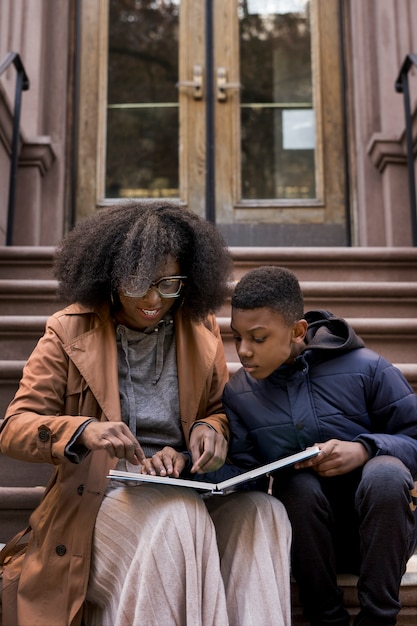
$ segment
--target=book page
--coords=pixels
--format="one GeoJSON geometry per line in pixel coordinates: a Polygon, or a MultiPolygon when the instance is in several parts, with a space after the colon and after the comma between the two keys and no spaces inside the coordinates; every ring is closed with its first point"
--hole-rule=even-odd
{"type": "Polygon", "coordinates": [[[108,477],[119,481],[126,481],[140,483],[150,482],[155,484],[166,484],[185,487],[189,487],[205,491],[210,491],[215,494],[222,494],[226,490],[248,481],[252,480],[268,473],[315,456],[319,453],[319,448],[313,447],[283,458],[265,465],[250,470],[219,483],[214,483],[195,480],[176,478],[169,476],[156,476],[116,470],[110,470],[108,477]]]}

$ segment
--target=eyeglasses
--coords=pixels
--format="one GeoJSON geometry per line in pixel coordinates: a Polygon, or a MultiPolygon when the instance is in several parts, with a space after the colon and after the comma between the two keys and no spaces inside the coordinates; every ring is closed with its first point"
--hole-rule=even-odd
{"type": "Polygon", "coordinates": [[[143,289],[143,284],[138,287],[138,278],[134,276],[131,276],[122,290],[123,295],[133,298],[141,298],[154,286],[157,290],[161,298],[175,298],[179,296],[187,276],[171,276],[163,277],[156,281],[150,283],[143,289]]]}

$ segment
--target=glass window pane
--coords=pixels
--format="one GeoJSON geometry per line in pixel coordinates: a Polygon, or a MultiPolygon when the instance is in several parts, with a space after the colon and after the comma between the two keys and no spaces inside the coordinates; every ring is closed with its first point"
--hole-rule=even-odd
{"type": "Polygon", "coordinates": [[[315,122],[313,105],[310,12],[310,0],[239,0],[238,9],[240,33],[240,66],[242,90],[241,101],[242,199],[300,199],[316,197],[315,174],[315,122]]]}
{"type": "Polygon", "coordinates": [[[178,151],[179,125],[178,116],[178,46],[179,0],[110,0],[109,29],[108,98],[106,172],[106,197],[179,197],[178,151]]]}

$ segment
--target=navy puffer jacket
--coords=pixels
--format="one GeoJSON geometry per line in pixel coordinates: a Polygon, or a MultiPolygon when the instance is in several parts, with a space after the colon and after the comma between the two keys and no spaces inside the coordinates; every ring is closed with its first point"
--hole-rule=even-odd
{"type": "Polygon", "coordinates": [[[346,321],[326,311],[311,311],[304,316],[309,324],[305,349],[292,364],[282,366],[266,379],[255,379],[241,369],[232,376],[224,391],[223,400],[231,429],[230,460],[238,466],[245,469],[272,461],[318,443],[334,438],[347,441],[361,441],[371,455],[391,455],[400,459],[409,469],[413,476],[417,479],[417,397],[400,371],[384,358],[367,348],[346,321]]]}

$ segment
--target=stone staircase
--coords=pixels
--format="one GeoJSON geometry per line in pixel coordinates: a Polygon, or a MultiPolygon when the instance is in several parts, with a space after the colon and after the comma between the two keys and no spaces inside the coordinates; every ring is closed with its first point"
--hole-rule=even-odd
{"type": "MultiPolygon", "coordinates": [[[[0,247],[0,420],[3,418],[5,411],[17,388],[25,361],[43,332],[47,316],[59,308],[60,304],[56,297],[56,283],[53,279],[52,268],[53,247],[0,247]]],[[[47,464],[36,464],[20,462],[0,454],[0,543],[5,542],[26,524],[31,511],[38,505],[52,468],[47,464]]]]}
{"type": "MultiPolygon", "coordinates": [[[[236,281],[250,269],[260,265],[282,265],[294,271],[299,279],[303,290],[306,310],[314,308],[328,309],[348,320],[370,348],[374,349],[397,365],[417,392],[417,248],[266,248],[232,248],[236,281]]],[[[56,285],[52,273],[53,247],[0,247],[0,421],[17,388],[24,363],[43,331],[47,316],[62,306],[56,296],[56,285]]],[[[39,501],[51,469],[46,465],[17,462],[0,454],[0,543],[6,541],[25,524],[30,513],[39,501]]],[[[417,625],[417,556],[409,562],[409,569],[403,580],[402,593],[403,607],[398,626],[417,625]]],[[[227,360],[231,373],[239,366],[230,330],[230,302],[225,302],[218,315],[227,360]]],[[[341,580],[352,616],[357,610],[355,577],[345,576],[341,580]]],[[[304,624],[294,584],[293,623],[300,626],[304,624]]]]}

